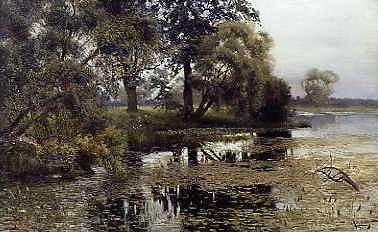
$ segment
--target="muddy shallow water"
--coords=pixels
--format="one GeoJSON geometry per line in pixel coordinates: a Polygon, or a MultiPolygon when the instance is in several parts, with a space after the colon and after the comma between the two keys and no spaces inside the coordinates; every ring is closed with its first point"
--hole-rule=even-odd
{"type": "Polygon", "coordinates": [[[94,168],[97,173],[91,177],[81,177],[76,180],[36,184],[16,184],[0,186],[0,231],[176,231],[378,231],[378,115],[356,114],[305,116],[313,122],[313,128],[293,130],[291,138],[284,138],[260,135],[251,133],[236,141],[226,138],[227,142],[205,142],[199,147],[179,145],[163,151],[140,154],[140,160],[131,164],[127,176],[121,179],[111,179],[101,167],[94,168]],[[313,172],[318,168],[331,165],[340,168],[352,178],[362,190],[358,193],[347,183],[330,181],[320,174],[313,172]]]}

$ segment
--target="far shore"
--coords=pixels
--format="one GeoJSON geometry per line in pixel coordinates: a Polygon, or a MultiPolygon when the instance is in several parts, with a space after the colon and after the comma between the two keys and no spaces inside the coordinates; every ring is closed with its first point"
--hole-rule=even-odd
{"type": "Polygon", "coordinates": [[[356,113],[377,113],[378,115],[378,107],[360,105],[358,106],[331,106],[333,105],[327,106],[318,107],[312,106],[303,106],[293,105],[295,106],[291,106],[291,109],[296,111],[294,112],[302,112],[317,113],[338,112],[342,113],[341,112],[345,113],[349,112],[356,113]]]}

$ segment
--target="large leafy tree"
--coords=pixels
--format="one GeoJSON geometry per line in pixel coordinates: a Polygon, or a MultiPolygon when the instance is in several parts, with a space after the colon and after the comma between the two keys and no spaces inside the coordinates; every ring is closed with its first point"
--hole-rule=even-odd
{"type": "Polygon", "coordinates": [[[329,103],[329,99],[333,92],[332,85],[339,80],[339,76],[335,72],[328,70],[323,71],[315,68],[307,71],[305,78],[302,82],[302,87],[306,94],[305,99],[310,103],[316,105],[324,105],[329,103]]]}
{"type": "Polygon", "coordinates": [[[148,69],[152,68],[154,62],[157,57],[161,44],[156,19],[154,16],[156,11],[151,2],[147,1],[131,1],[109,0],[101,0],[101,7],[105,10],[104,18],[95,37],[96,41],[101,53],[105,55],[103,60],[106,65],[102,67],[106,73],[114,77],[114,79],[122,81],[127,93],[128,109],[131,113],[137,111],[137,86],[140,84],[143,73],[148,69]]]}
{"type": "Polygon", "coordinates": [[[29,71],[36,67],[36,60],[33,55],[35,46],[35,42],[29,38],[29,32],[31,29],[33,21],[33,13],[32,9],[35,5],[28,1],[7,2],[3,1],[0,4],[0,19],[1,23],[0,28],[0,84],[1,88],[0,95],[0,106],[4,107],[13,102],[9,100],[11,95],[16,96],[17,90],[23,86],[28,77],[29,71]]]}
{"type": "Polygon", "coordinates": [[[206,112],[219,97],[223,97],[224,101],[235,106],[239,113],[249,108],[256,108],[253,104],[258,96],[254,93],[257,92],[256,86],[270,75],[272,64],[272,60],[269,52],[271,47],[272,41],[268,35],[261,32],[257,32],[252,24],[234,21],[230,21],[217,25],[217,32],[203,37],[197,48],[199,52],[195,64],[195,85],[202,94],[202,99],[200,104],[194,115],[200,117],[206,112]]]}
{"type": "Polygon", "coordinates": [[[165,34],[169,40],[171,45],[175,52],[173,56],[173,62],[183,67],[184,73],[184,91],[183,95],[184,101],[184,113],[187,118],[193,111],[193,86],[192,63],[199,52],[196,47],[201,36],[208,35],[215,32],[217,24],[229,20],[239,20],[258,21],[258,15],[255,10],[246,0],[229,1],[223,0],[214,1],[210,0],[160,0],[161,5],[161,9],[160,13],[165,34]]]}
{"type": "Polygon", "coordinates": [[[39,1],[10,1],[2,3],[1,8],[7,15],[3,15],[10,22],[2,27],[2,49],[7,51],[3,54],[1,66],[1,83],[5,86],[2,98],[2,103],[8,111],[7,117],[9,121],[8,126],[1,132],[12,137],[16,137],[23,133],[35,123],[45,121],[50,117],[64,112],[69,113],[73,117],[89,118],[89,115],[98,102],[99,88],[104,80],[98,78],[89,62],[94,58],[93,54],[88,55],[88,46],[89,36],[96,26],[96,20],[89,1],[77,1],[59,0],[47,1],[41,0],[39,1]]]}
{"type": "MultiPolygon", "coordinates": [[[[5,23],[1,27],[0,47],[2,51],[0,65],[0,82],[2,87],[1,104],[6,111],[4,118],[8,121],[0,133],[0,147],[2,158],[6,159],[21,146],[33,144],[34,148],[38,147],[38,158],[48,158],[51,154],[63,156],[61,160],[69,166],[78,164],[84,170],[91,171],[90,166],[94,159],[101,158],[105,165],[110,164],[115,154],[121,154],[124,149],[124,139],[114,127],[109,127],[98,117],[99,107],[103,96],[108,94],[113,80],[99,71],[97,66],[101,49],[94,38],[104,18],[104,11],[98,1],[92,0],[47,0],[25,1],[2,1],[0,5],[1,16],[5,23]],[[102,156],[110,153],[112,156],[102,156]]],[[[30,153],[29,147],[25,152],[30,153]]]]}

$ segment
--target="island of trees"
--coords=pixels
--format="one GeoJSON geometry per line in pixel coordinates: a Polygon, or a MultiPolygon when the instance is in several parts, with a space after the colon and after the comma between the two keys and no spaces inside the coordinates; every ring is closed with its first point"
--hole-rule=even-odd
{"type": "MultiPolygon", "coordinates": [[[[20,1],[0,1],[0,118],[0,170],[21,175],[32,172],[46,173],[59,172],[67,173],[79,170],[90,173],[90,164],[99,163],[114,172],[122,166],[121,161],[127,150],[144,146],[155,138],[156,131],[197,126],[252,126],[262,122],[271,123],[286,121],[290,96],[290,89],[285,81],[273,75],[273,59],[270,52],[273,45],[272,37],[258,28],[259,14],[248,1],[140,0],[133,1],[115,0],[18,0],[20,1]],[[140,97],[143,93],[154,107],[161,107],[166,110],[139,109],[140,97]],[[127,100],[127,109],[108,107],[123,97],[127,100]]],[[[305,89],[319,94],[314,86],[315,81],[310,74],[304,83],[305,89]]]]}

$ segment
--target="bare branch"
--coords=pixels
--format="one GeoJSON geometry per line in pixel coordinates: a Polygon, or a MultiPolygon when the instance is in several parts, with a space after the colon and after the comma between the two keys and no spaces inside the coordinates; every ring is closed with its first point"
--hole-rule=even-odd
{"type": "Polygon", "coordinates": [[[338,168],[334,167],[330,166],[332,167],[325,167],[315,170],[315,173],[320,173],[324,175],[329,179],[335,182],[342,182],[344,181],[353,187],[356,191],[360,192],[360,188],[357,183],[350,178],[345,172],[338,168]],[[337,173],[332,173],[334,171],[337,173]]]}

